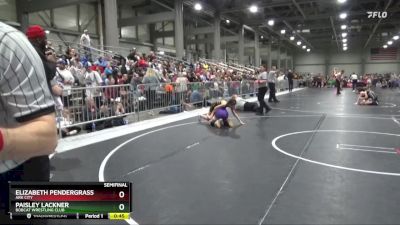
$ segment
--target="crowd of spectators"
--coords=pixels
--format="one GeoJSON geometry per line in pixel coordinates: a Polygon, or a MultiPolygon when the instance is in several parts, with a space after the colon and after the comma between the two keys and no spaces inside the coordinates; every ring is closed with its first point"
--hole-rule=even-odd
{"type": "MultiPolygon", "coordinates": [[[[127,56],[106,52],[101,52],[87,46],[77,49],[68,47],[65,52],[57,54],[51,43],[47,41],[46,55],[56,62],[56,72],[53,79],[62,90],[62,94],[56,96],[58,113],[63,126],[67,126],[81,122],[121,115],[121,118],[114,119],[107,124],[103,121],[101,126],[113,126],[117,124],[123,125],[122,115],[135,112],[139,107],[141,111],[149,111],[149,115],[153,113],[152,109],[160,106],[177,105],[176,111],[181,111],[202,102],[206,98],[217,96],[226,96],[234,94],[238,94],[240,86],[246,81],[256,79],[257,71],[251,70],[241,70],[232,68],[226,65],[203,62],[197,62],[189,63],[165,56],[157,56],[154,52],[142,53],[133,48],[127,56]],[[163,98],[161,103],[158,101],[163,98]]],[[[100,124],[86,124],[87,130],[100,129],[100,124]]],[[[251,82],[244,84],[246,89],[251,89],[251,82]]],[[[69,134],[68,130],[64,133],[69,134]]]]}
{"type": "MultiPolygon", "coordinates": [[[[383,88],[396,88],[400,87],[400,74],[390,73],[378,74],[377,72],[372,74],[365,74],[361,76],[356,75],[357,79],[357,87],[376,88],[374,87],[383,88]]],[[[317,87],[319,88],[326,87],[330,88],[335,87],[335,78],[332,76],[327,76],[320,74],[316,74],[312,75],[309,73],[304,73],[298,76],[299,81],[300,79],[300,84],[305,86],[312,87],[317,87]]],[[[343,88],[352,88],[352,80],[351,75],[356,73],[346,74],[341,79],[342,83],[341,84],[343,88]]]]}
{"type": "MultiPolygon", "coordinates": [[[[47,58],[56,63],[56,71],[52,80],[62,93],[55,93],[60,124],[65,127],[98,119],[114,117],[112,121],[104,121],[100,124],[86,124],[86,130],[100,129],[101,126],[112,126],[125,124],[124,115],[134,113],[138,110],[143,111],[148,111],[150,115],[154,115],[153,108],[165,108],[169,111],[179,112],[198,105],[204,105],[207,99],[230,96],[234,94],[245,93],[255,93],[257,89],[255,82],[259,72],[257,69],[231,65],[203,60],[195,62],[187,62],[163,55],[158,55],[152,51],[144,53],[132,48],[129,54],[125,56],[110,52],[98,50],[90,46],[90,37],[86,30],[77,48],[68,47],[65,52],[56,52],[48,40],[45,50],[47,58]],[[174,106],[171,110],[170,106],[174,106]]],[[[278,73],[277,82],[277,90],[285,89],[284,83],[287,83],[284,71],[278,73]]],[[[68,135],[71,129],[66,129],[64,133],[68,135]]],[[[302,78],[295,73],[295,79],[302,78]]]]}

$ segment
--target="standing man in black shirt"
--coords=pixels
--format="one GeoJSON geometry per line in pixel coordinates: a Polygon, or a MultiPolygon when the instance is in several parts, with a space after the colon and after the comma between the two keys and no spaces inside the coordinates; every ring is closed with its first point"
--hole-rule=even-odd
{"type": "Polygon", "coordinates": [[[289,68],[287,76],[288,80],[289,88],[289,92],[292,92],[293,90],[293,83],[294,75],[293,73],[289,68]]]}

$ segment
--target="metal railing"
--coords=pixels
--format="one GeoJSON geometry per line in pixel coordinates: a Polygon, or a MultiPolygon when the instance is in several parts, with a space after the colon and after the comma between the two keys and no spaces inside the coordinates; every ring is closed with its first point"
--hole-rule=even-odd
{"type": "MultiPolygon", "coordinates": [[[[151,112],[154,110],[163,110],[167,112],[176,113],[189,110],[196,108],[206,107],[210,102],[223,98],[227,98],[235,94],[245,98],[249,97],[256,96],[258,89],[258,81],[245,80],[241,81],[221,81],[190,83],[166,83],[140,84],[136,86],[128,85],[96,86],[92,84],[87,84],[87,87],[76,87],[64,89],[64,96],[56,98],[56,109],[60,134],[62,129],[80,126],[85,126],[87,130],[96,130],[96,123],[107,121],[112,126],[117,126],[127,124],[127,117],[132,115],[140,121],[140,113],[151,112]]],[[[289,88],[286,79],[282,86],[277,85],[277,90],[289,88]]],[[[295,80],[294,87],[298,87],[298,82],[295,80]]]]}

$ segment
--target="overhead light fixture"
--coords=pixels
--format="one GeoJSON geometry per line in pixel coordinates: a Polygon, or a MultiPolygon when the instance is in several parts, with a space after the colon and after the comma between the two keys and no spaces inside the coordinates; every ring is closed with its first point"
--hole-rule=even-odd
{"type": "Polygon", "coordinates": [[[343,43],[343,46],[347,46],[347,43],[343,43]]]}
{"type": "Polygon", "coordinates": [[[343,47],[343,49],[345,52],[348,48],[347,47],[343,47]]]}
{"type": "Polygon", "coordinates": [[[283,29],[279,32],[282,34],[285,34],[286,32],[287,31],[283,29]]]}
{"type": "Polygon", "coordinates": [[[230,20],[228,19],[224,22],[226,22],[226,24],[230,24],[230,20]]]}
{"type": "Polygon", "coordinates": [[[261,39],[264,39],[264,36],[262,34],[261,39]]]}
{"type": "Polygon", "coordinates": [[[339,16],[340,19],[346,19],[347,17],[347,13],[341,13],[339,16]]]}
{"type": "Polygon", "coordinates": [[[290,39],[292,41],[296,38],[293,36],[291,36],[290,39]]]}
{"type": "Polygon", "coordinates": [[[393,43],[393,41],[388,41],[387,43],[388,45],[392,45],[393,43]]]}
{"type": "Polygon", "coordinates": [[[166,53],[164,51],[160,51],[159,53],[158,51],[158,54],[163,55],[166,53]]]}
{"type": "Polygon", "coordinates": [[[50,34],[50,31],[49,30],[45,30],[46,35],[47,34],[50,34]]]}
{"type": "Polygon", "coordinates": [[[202,10],[202,5],[199,3],[195,3],[194,8],[197,12],[198,11],[202,10]]]}
{"type": "Polygon", "coordinates": [[[249,11],[252,13],[254,13],[258,12],[258,7],[255,5],[253,5],[249,7],[249,11]]]}
{"type": "Polygon", "coordinates": [[[341,4],[346,2],[346,0],[337,0],[338,3],[341,4]]]}
{"type": "Polygon", "coordinates": [[[307,48],[306,45],[303,45],[302,48],[305,49],[307,48]]]}
{"type": "Polygon", "coordinates": [[[347,43],[347,39],[343,39],[343,41],[342,39],[343,43],[347,43]]]}
{"type": "Polygon", "coordinates": [[[393,40],[398,40],[399,38],[399,36],[397,35],[393,37],[393,40]]]}
{"type": "Polygon", "coordinates": [[[272,19],[268,21],[268,25],[271,26],[275,25],[274,24],[274,20],[272,19]]]}
{"type": "Polygon", "coordinates": [[[341,25],[341,30],[345,30],[347,27],[347,25],[341,25]]]}
{"type": "Polygon", "coordinates": [[[347,33],[345,32],[341,34],[343,38],[347,37],[347,33]]]}
{"type": "Polygon", "coordinates": [[[388,46],[387,45],[383,45],[383,48],[387,48],[388,46]]]}
{"type": "Polygon", "coordinates": [[[299,41],[298,40],[297,45],[301,45],[301,43],[303,42],[299,41]]]}
{"type": "Polygon", "coordinates": [[[310,52],[310,49],[307,49],[307,52],[310,52]]]}

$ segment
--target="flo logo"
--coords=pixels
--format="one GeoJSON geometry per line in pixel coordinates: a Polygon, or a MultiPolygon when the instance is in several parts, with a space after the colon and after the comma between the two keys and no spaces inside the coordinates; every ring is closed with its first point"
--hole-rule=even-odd
{"type": "Polygon", "coordinates": [[[383,18],[387,18],[387,14],[386,10],[385,12],[381,12],[373,11],[375,12],[371,11],[368,11],[367,14],[368,14],[368,18],[379,18],[379,19],[383,18]]]}

